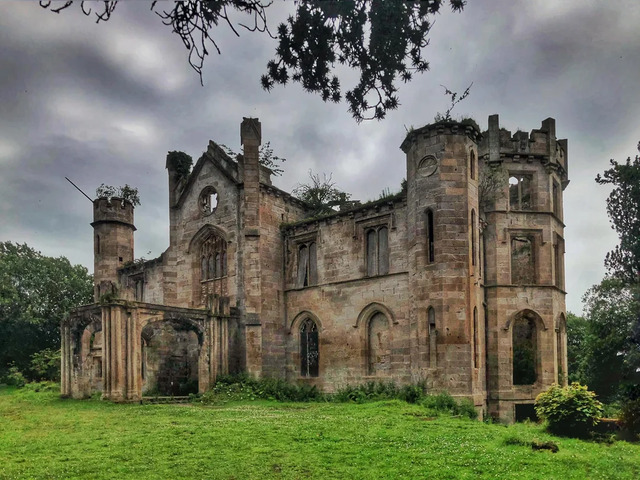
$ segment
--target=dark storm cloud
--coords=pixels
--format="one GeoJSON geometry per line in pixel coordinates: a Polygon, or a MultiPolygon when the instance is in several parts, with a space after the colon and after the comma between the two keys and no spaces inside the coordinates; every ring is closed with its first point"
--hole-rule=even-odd
{"type": "MultiPolygon", "coordinates": [[[[579,312],[579,295],[603,276],[602,258],[616,244],[603,208],[607,192],[592,181],[612,157],[622,160],[632,153],[638,135],[633,122],[640,112],[636,82],[640,75],[640,33],[634,24],[637,2],[525,2],[473,0],[461,15],[445,12],[437,17],[426,52],[432,70],[399,87],[400,107],[383,122],[355,124],[343,105],[326,104],[295,84],[265,93],[258,84],[275,44],[264,36],[242,31],[240,40],[224,25],[214,32],[223,54],[211,53],[204,66],[204,88],[188,65],[186,48],[143,2],[120,2],[110,22],[98,25],[75,9],[56,15],[41,9],[35,2],[0,2],[0,169],[0,213],[4,225],[0,240],[26,241],[49,255],[64,255],[91,268],[91,205],[63,179],[67,174],[91,195],[100,183],[138,186],[143,204],[136,209],[136,256],[156,257],[168,246],[165,156],[168,150],[184,150],[197,160],[211,139],[239,151],[239,125],[243,116],[259,117],[263,125],[263,141],[270,141],[277,155],[286,157],[285,174],[274,182],[286,191],[307,180],[308,170],[331,173],[337,186],[361,200],[375,199],[386,186],[395,192],[405,174],[405,159],[399,148],[407,128],[424,126],[449,105],[441,84],[460,92],[473,80],[472,95],[454,109],[454,115],[472,114],[484,129],[488,114],[499,113],[501,124],[512,130],[539,128],[541,120],[551,115],[557,119],[557,135],[569,138],[571,183],[565,193],[568,307],[579,312]]],[[[277,2],[269,14],[274,26],[292,7],[292,2],[277,2]]],[[[342,69],[345,90],[355,80],[355,73],[342,69]]]]}

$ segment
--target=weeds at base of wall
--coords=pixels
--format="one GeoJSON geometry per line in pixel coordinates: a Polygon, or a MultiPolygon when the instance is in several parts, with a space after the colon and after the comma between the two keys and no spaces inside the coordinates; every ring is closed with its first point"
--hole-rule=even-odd
{"type": "Polygon", "coordinates": [[[409,403],[421,405],[432,415],[446,414],[473,419],[477,419],[477,412],[472,402],[466,398],[458,402],[446,392],[433,395],[426,395],[424,383],[416,384],[399,387],[393,382],[369,382],[355,386],[345,386],[333,394],[325,394],[319,391],[315,386],[291,384],[279,379],[254,379],[245,374],[220,376],[212,389],[201,395],[191,397],[193,401],[209,405],[223,405],[230,402],[238,401],[271,400],[286,402],[316,402],[361,403],[385,400],[401,400],[409,403]]]}

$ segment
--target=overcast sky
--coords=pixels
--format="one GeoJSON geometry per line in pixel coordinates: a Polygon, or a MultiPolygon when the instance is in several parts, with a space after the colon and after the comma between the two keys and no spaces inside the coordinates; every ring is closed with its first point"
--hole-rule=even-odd
{"type": "MultiPolygon", "coordinates": [[[[604,277],[603,258],[617,242],[604,210],[608,190],[594,182],[595,175],[607,168],[610,157],[621,161],[636,153],[640,112],[640,3],[636,0],[538,0],[469,0],[464,12],[455,15],[447,8],[437,17],[426,54],[432,69],[399,89],[400,107],[381,122],[354,123],[344,104],[325,103],[294,85],[264,93],[258,82],[276,44],[264,35],[242,31],[239,39],[223,27],[214,32],[223,54],[209,56],[204,67],[204,88],[187,62],[187,50],[143,1],[120,3],[109,22],[98,24],[81,14],[77,5],[59,15],[41,9],[36,2],[1,1],[0,10],[0,241],[25,242],[49,256],[63,256],[92,270],[91,203],[63,179],[67,175],[92,197],[100,183],[138,186],[143,204],[136,209],[136,257],[155,258],[168,246],[168,199],[165,161],[167,150],[183,150],[197,160],[211,139],[240,151],[239,128],[243,115],[261,118],[264,141],[270,141],[277,155],[287,158],[284,176],[274,179],[277,186],[288,191],[307,178],[308,170],[331,173],[337,186],[361,200],[375,199],[386,186],[397,191],[405,174],[405,159],[399,147],[409,126],[422,127],[448,106],[441,84],[460,92],[473,81],[472,94],[453,111],[474,117],[484,131],[489,114],[499,113],[501,125],[512,131],[537,129],[544,118],[555,117],[558,137],[569,139],[569,185],[565,192],[567,306],[579,314],[583,292],[604,277]]],[[[277,2],[269,11],[273,29],[294,2],[277,2]]],[[[351,72],[344,72],[343,85],[353,79],[351,72]]]]}

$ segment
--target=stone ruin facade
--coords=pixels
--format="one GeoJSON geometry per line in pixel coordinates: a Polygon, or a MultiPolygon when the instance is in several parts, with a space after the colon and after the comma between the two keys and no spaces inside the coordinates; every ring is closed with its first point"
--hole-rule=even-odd
{"type": "Polygon", "coordinates": [[[320,218],[308,218],[309,206],[271,184],[270,170],[260,165],[261,123],[246,117],[241,126],[243,153],[233,160],[213,141],[191,171],[168,159],[170,232],[169,247],[157,260],[134,262],[134,208],[127,200],[99,198],[94,203],[95,303],[75,310],[62,324],[62,395],[82,398],[101,391],[104,399],[135,402],[146,395],[180,395],[208,390],[219,374],[239,372],[314,385],[328,393],[349,384],[383,380],[403,384],[423,382],[429,392],[443,391],[472,400],[480,413],[508,422],[530,415],[535,396],[554,382],[567,383],[567,374],[562,193],[568,183],[567,141],[556,139],[555,120],[548,118],[531,134],[500,129],[497,114],[489,117],[489,130],[481,134],[474,123],[441,122],[410,131],[400,146],[406,157],[406,189],[398,195],[340,210],[320,218]]]}

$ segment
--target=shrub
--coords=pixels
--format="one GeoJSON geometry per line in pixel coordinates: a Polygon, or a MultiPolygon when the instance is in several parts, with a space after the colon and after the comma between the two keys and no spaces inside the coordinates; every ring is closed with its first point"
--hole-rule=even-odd
{"type": "Polygon", "coordinates": [[[552,433],[559,435],[578,437],[587,437],[603,412],[602,403],[597,400],[594,392],[589,391],[587,387],[575,382],[568,386],[564,387],[554,384],[545,391],[537,396],[535,406],[536,412],[539,417],[546,420],[548,430],[552,433]]]}
{"type": "Polygon", "coordinates": [[[61,362],[59,349],[55,350],[48,348],[35,353],[31,357],[31,370],[37,380],[59,381],[60,377],[60,372],[61,362]]]}
{"type": "Polygon", "coordinates": [[[426,408],[432,410],[437,413],[444,413],[452,415],[457,415],[470,418],[471,419],[477,419],[478,414],[472,401],[468,399],[462,399],[458,403],[448,392],[442,392],[435,395],[430,395],[424,396],[419,403],[426,408]]]}
{"type": "Polygon", "coordinates": [[[20,388],[24,387],[27,382],[26,378],[15,364],[11,364],[6,375],[5,375],[3,379],[6,384],[20,388]]]}
{"type": "Polygon", "coordinates": [[[630,440],[640,440],[640,397],[629,400],[623,402],[620,410],[619,421],[625,432],[631,436],[630,440]]]}

